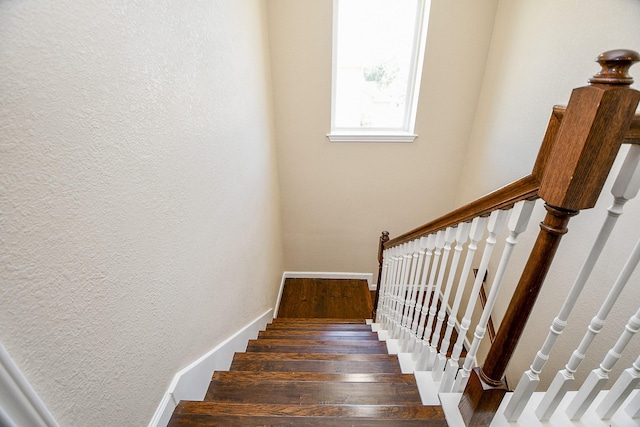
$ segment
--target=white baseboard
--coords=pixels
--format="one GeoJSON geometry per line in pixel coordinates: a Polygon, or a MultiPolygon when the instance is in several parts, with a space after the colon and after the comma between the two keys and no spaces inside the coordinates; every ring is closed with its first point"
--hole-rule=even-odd
{"type": "Polygon", "coordinates": [[[201,401],[204,397],[214,371],[221,371],[229,369],[235,352],[241,352],[245,351],[249,340],[257,338],[258,332],[264,329],[266,325],[273,317],[274,310],[270,309],[264,313],[217,346],[176,374],[150,422],[148,427],[166,427],[177,404],[182,400],[192,400],[201,401]]]}
{"type": "Polygon", "coordinates": [[[0,425],[10,427],[16,426],[55,427],[59,426],[57,422],[48,410],[42,401],[8,353],[0,342],[0,425]]]}
{"type": "Polygon", "coordinates": [[[373,278],[373,273],[332,272],[309,272],[285,271],[282,276],[281,282],[275,308],[274,317],[277,317],[277,315],[281,299],[285,281],[288,278],[316,278],[339,279],[343,279],[366,280],[370,290],[375,290],[375,284],[372,284],[373,278]]]}

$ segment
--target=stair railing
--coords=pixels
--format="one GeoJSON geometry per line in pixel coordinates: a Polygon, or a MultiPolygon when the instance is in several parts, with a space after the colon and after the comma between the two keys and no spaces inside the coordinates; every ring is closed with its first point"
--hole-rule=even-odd
{"type": "MultiPolygon", "coordinates": [[[[602,70],[589,80],[590,86],[574,89],[566,109],[555,107],[531,174],[444,216],[391,240],[380,238],[378,319],[394,338],[400,339],[403,349],[413,352],[417,368],[433,370],[435,380],[441,379],[440,391],[464,389],[459,408],[467,426],[488,426],[507,391],[504,375],[536,300],[571,217],[595,205],[624,138],[633,143],[640,143],[640,119],[633,117],[640,98],[640,92],[629,87],[633,80],[627,73],[631,65],[640,60],[640,55],[633,51],[618,50],[606,52],[597,58],[602,70]],[[546,215],[493,343],[481,367],[474,367],[476,352],[483,337],[517,237],[526,227],[536,199],[545,201],[546,215]],[[469,328],[479,289],[499,233],[506,222],[509,234],[481,318],[474,331],[474,338],[462,369],[457,372],[462,345],[469,328]],[[486,232],[488,236],[463,318],[458,325],[455,316],[459,310],[470,267],[478,243],[486,232]],[[445,358],[454,325],[458,327],[459,335],[449,359],[445,358]],[[450,316],[443,338],[440,334],[447,312],[450,316]],[[448,305],[455,281],[457,286],[452,308],[448,305]],[[457,271],[463,250],[467,250],[464,266],[457,271]],[[470,243],[463,249],[470,236],[470,243]]],[[[618,351],[627,343],[630,336],[623,334],[595,375],[601,377],[612,364],[618,351]]],[[[633,316],[625,331],[635,330],[640,318],[633,316]]],[[[573,416],[578,416],[584,405],[576,402],[573,416]]],[[[630,369],[631,375],[639,371],[640,365],[636,364],[630,369]]],[[[538,370],[539,362],[533,362],[532,373],[538,370]]],[[[518,416],[516,407],[511,417],[518,416]]],[[[536,386],[521,386],[530,390],[536,386]]]]}
{"type": "MultiPolygon", "coordinates": [[[[539,383],[539,377],[556,341],[566,327],[568,319],[612,232],[619,218],[623,213],[623,206],[630,200],[636,197],[640,188],[640,145],[632,145],[629,150],[611,190],[613,197],[613,204],[608,208],[606,217],[585,261],[582,266],[558,314],[552,323],[548,334],[542,346],[535,356],[529,370],[524,373],[505,411],[505,417],[511,421],[516,421],[520,416],[539,383]]],[[[584,358],[591,343],[598,332],[604,325],[605,319],[628,281],[631,271],[636,267],[640,253],[636,248],[636,255],[632,257],[605,299],[600,309],[592,321],[579,347],[572,355],[565,370],[559,371],[535,413],[540,420],[548,420],[555,411],[574,379],[573,375],[584,358]]],[[[571,416],[577,416],[577,412],[571,416]]]]}

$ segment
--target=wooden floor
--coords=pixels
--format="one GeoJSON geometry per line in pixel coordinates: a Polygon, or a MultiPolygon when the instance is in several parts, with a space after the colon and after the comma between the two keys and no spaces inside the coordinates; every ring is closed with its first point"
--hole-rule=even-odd
{"type": "Polygon", "coordinates": [[[370,318],[373,306],[371,297],[366,280],[339,279],[322,279],[314,278],[296,279],[290,278],[285,281],[279,309],[277,314],[277,318],[344,318],[348,319],[359,318],[370,318]]]}
{"type": "Polygon", "coordinates": [[[276,318],[256,340],[251,340],[246,353],[236,353],[229,371],[214,373],[204,402],[181,401],[174,412],[168,427],[187,426],[297,426],[432,426],[447,426],[441,406],[422,406],[414,376],[401,373],[397,357],[387,354],[385,347],[364,320],[342,319],[306,319],[276,318]]]}

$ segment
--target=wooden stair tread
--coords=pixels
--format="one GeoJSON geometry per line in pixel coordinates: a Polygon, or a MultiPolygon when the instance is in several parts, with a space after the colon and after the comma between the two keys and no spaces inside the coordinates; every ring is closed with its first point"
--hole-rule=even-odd
{"type": "Polygon", "coordinates": [[[414,405],[397,406],[389,405],[283,405],[277,404],[269,405],[182,401],[176,408],[168,427],[185,426],[257,426],[358,426],[362,425],[373,426],[425,426],[428,419],[428,426],[447,426],[441,407],[414,405]]]}
{"type": "Polygon", "coordinates": [[[395,419],[373,418],[339,417],[321,416],[269,416],[235,415],[195,414],[175,414],[171,419],[167,427],[245,427],[249,426],[268,427],[423,427],[427,425],[431,427],[448,426],[444,419],[423,418],[419,419],[395,419]]]}
{"type": "Polygon", "coordinates": [[[290,352],[299,353],[303,352],[322,353],[338,353],[343,354],[352,353],[375,354],[388,354],[386,344],[379,341],[354,341],[338,340],[332,341],[320,340],[298,340],[271,339],[267,340],[250,340],[247,346],[246,352],[277,352],[281,353],[290,352]]]}
{"type": "Polygon", "coordinates": [[[231,364],[230,371],[266,371],[295,372],[354,373],[401,373],[400,365],[396,356],[384,354],[331,354],[327,353],[321,354],[277,353],[259,353],[236,353],[231,364]]]}
{"type": "Polygon", "coordinates": [[[301,318],[308,317],[312,318],[345,319],[362,319],[370,316],[373,308],[367,281],[362,279],[299,278],[286,278],[284,284],[281,295],[280,303],[277,314],[278,318],[301,318]]]}
{"type": "Polygon", "coordinates": [[[273,318],[272,323],[321,323],[344,324],[366,324],[366,320],[364,319],[333,318],[317,318],[273,318]]]}
{"type": "Polygon", "coordinates": [[[227,415],[244,415],[250,409],[252,414],[259,415],[285,416],[290,415],[306,416],[323,415],[338,417],[349,417],[368,418],[372,417],[395,418],[418,418],[443,416],[443,412],[440,406],[408,405],[324,405],[320,404],[291,406],[282,404],[262,405],[257,404],[225,403],[206,401],[181,401],[176,408],[176,413],[215,413],[227,415]]]}
{"type": "Polygon", "coordinates": [[[248,360],[244,361],[233,361],[230,371],[264,371],[293,372],[314,372],[337,373],[401,373],[401,370],[397,362],[381,362],[374,364],[366,364],[366,366],[362,366],[362,362],[358,361],[326,360],[305,360],[289,361],[267,360],[248,360]]]}
{"type": "Polygon", "coordinates": [[[327,331],[364,331],[371,332],[371,326],[364,324],[354,324],[344,323],[340,324],[332,323],[330,324],[316,323],[317,322],[309,323],[283,322],[281,323],[272,323],[266,325],[266,330],[287,329],[312,330],[327,331]]]}
{"type": "Polygon", "coordinates": [[[273,380],[287,381],[291,380],[296,381],[308,381],[325,382],[329,381],[338,382],[346,382],[369,383],[373,382],[384,383],[391,383],[416,384],[414,374],[382,373],[360,373],[348,374],[328,373],[306,372],[267,372],[245,371],[216,371],[211,378],[221,382],[225,381],[236,382],[262,380],[275,381],[273,380]]]}
{"type": "Polygon", "coordinates": [[[305,405],[316,403],[342,405],[366,404],[371,405],[383,404],[394,405],[421,404],[421,400],[416,384],[380,383],[326,382],[316,381],[283,381],[279,380],[245,381],[232,382],[212,380],[205,397],[207,401],[244,403],[283,404],[305,405]]]}
{"type": "Polygon", "coordinates": [[[331,331],[317,330],[281,329],[271,329],[273,330],[260,331],[258,335],[258,339],[279,339],[283,338],[290,339],[315,339],[342,340],[379,340],[377,332],[365,331],[331,331]]]}
{"type": "Polygon", "coordinates": [[[369,363],[382,362],[386,362],[399,363],[396,355],[382,354],[337,354],[315,353],[280,353],[258,352],[253,352],[249,353],[235,353],[234,360],[274,360],[291,361],[300,360],[305,361],[309,360],[332,361],[353,361],[369,363]]]}

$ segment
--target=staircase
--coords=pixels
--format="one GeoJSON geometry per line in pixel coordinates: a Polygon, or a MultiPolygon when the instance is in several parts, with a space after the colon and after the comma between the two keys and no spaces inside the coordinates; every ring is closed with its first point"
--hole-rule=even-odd
{"type": "Polygon", "coordinates": [[[304,318],[277,318],[259,333],[258,339],[249,341],[246,353],[236,353],[228,372],[215,372],[203,402],[182,401],[176,408],[168,426],[425,426],[447,426],[444,414],[440,406],[423,406],[414,375],[401,373],[397,356],[387,354],[386,345],[364,320],[304,318]]]}
{"type": "MultiPolygon", "coordinates": [[[[487,195],[392,239],[383,231],[379,241],[375,324],[350,318],[367,316],[372,307],[367,306],[363,314],[342,315],[357,305],[345,285],[320,287],[303,281],[281,299],[287,307],[256,339],[249,342],[246,353],[236,354],[229,372],[215,372],[204,402],[181,402],[175,410],[169,426],[361,426],[448,425],[440,402],[444,405],[450,425],[471,427],[639,426],[640,412],[640,358],[629,361],[610,389],[605,389],[610,373],[634,335],[640,331],[640,309],[621,315],[629,320],[618,328],[617,340],[574,393],[575,373],[640,261],[640,240],[634,247],[586,330],[579,345],[545,392],[537,392],[541,373],[580,296],[626,202],[636,197],[640,189],[640,114],[635,114],[640,92],[630,88],[629,66],[640,61],[640,53],[619,49],[602,53],[597,60],[603,69],[589,80],[590,85],[573,91],[567,107],[555,107],[531,173],[487,195]],[[623,142],[630,145],[611,190],[613,202],[586,259],[567,295],[557,294],[564,301],[529,369],[524,372],[514,392],[510,392],[504,376],[521,338],[571,218],[595,206],[623,142]],[[478,353],[503,282],[511,282],[512,289],[499,329],[486,354],[478,353]],[[519,238],[535,214],[542,220],[523,267],[515,269],[510,263],[519,238]],[[477,298],[490,265],[493,278],[479,319],[474,314],[477,298]],[[544,209],[535,209],[536,200],[544,201],[544,209]]],[[[588,297],[593,300],[598,292],[591,290],[588,297]]]]}

